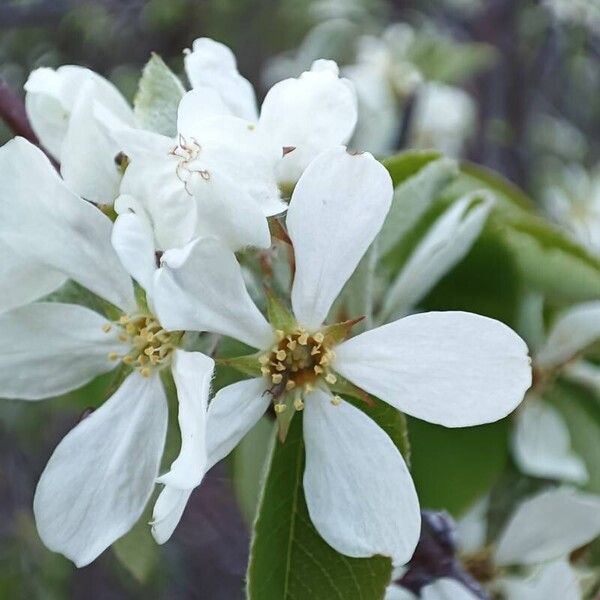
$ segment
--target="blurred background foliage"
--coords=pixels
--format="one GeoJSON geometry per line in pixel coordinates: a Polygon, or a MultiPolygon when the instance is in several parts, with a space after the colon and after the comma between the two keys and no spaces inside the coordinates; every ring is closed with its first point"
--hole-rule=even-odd
{"type": "MultiPolygon", "coordinates": [[[[182,52],[196,37],[209,36],[228,44],[237,55],[240,70],[263,96],[269,82],[302,72],[314,57],[336,58],[341,65],[353,66],[365,59],[357,42],[365,34],[391,45],[399,71],[390,74],[397,128],[391,149],[434,146],[441,139],[440,128],[431,133],[426,126],[440,122],[445,139],[441,149],[497,171],[524,190],[557,221],[568,220],[575,205],[600,197],[598,166],[600,147],[600,11],[596,2],[580,0],[3,0],[0,4],[0,78],[19,93],[30,71],[38,66],[85,65],[110,78],[129,98],[133,98],[142,68],[152,52],[159,53],[176,73],[182,74],[182,52]],[[427,112],[411,81],[416,72],[421,79],[465,92],[471,115],[447,131],[443,128],[454,116],[449,104],[431,103],[427,112]],[[386,34],[391,23],[403,23],[411,27],[399,36],[386,34]]],[[[3,400],[0,412],[0,599],[113,600],[145,598],[230,600],[243,597],[243,581],[248,555],[249,524],[253,518],[270,424],[260,421],[228,463],[216,466],[195,494],[172,541],[164,547],[154,546],[144,522],[88,568],[75,570],[67,560],[44,549],[37,536],[31,511],[34,486],[53,447],[87,410],[103,402],[110,382],[105,377],[68,396],[31,405],[3,400]]],[[[484,427],[453,431],[411,419],[412,469],[424,508],[445,509],[458,516],[482,493],[499,482],[498,490],[516,478],[508,450],[509,420],[484,427]]],[[[462,308],[493,316],[518,327],[524,274],[537,266],[518,264],[500,240],[503,234],[491,221],[465,260],[429,294],[422,304],[427,308],[462,308]],[[468,286],[476,277],[478,296],[468,286]]],[[[565,387],[553,400],[575,432],[583,454],[596,446],[600,425],[600,410],[580,388],[565,387]]],[[[435,191],[454,198],[487,174],[465,168],[458,180],[435,191]]],[[[517,204],[530,201],[501,179],[494,179],[491,186],[517,204]]],[[[600,468],[597,455],[588,461],[592,489],[600,494],[600,468]]],[[[394,171],[399,179],[419,172],[421,166],[397,164],[394,171]]],[[[581,287],[570,301],[599,296],[581,287]]],[[[537,484],[521,479],[518,487],[529,491],[537,484]]],[[[1,143],[13,135],[0,124],[1,143]]],[[[169,443],[177,449],[177,434],[173,431],[169,443]]],[[[219,387],[230,374],[220,373],[219,387]]],[[[513,243],[523,242],[515,233],[513,243]]]]}

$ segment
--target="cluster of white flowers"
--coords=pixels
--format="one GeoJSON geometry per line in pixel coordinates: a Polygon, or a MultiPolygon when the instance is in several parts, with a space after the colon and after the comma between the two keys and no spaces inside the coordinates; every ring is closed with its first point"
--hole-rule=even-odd
{"type": "MultiPolygon", "coordinates": [[[[159,544],[167,540],[177,525],[191,493],[212,465],[226,456],[271,406],[276,414],[282,439],[290,419],[302,411],[306,459],[303,487],[310,516],[321,536],[337,551],[355,557],[386,555],[398,566],[409,560],[420,535],[419,501],[400,450],[368,414],[347,400],[347,394],[371,395],[410,415],[452,428],[500,420],[518,405],[532,382],[527,346],[511,329],[497,321],[466,312],[434,312],[411,315],[350,337],[356,319],[337,323],[330,309],[386,221],[393,197],[392,181],[384,166],[367,153],[349,153],[345,147],[357,123],[356,95],[350,82],[339,78],[336,63],[320,60],[298,78],[285,80],[270,88],[259,113],[251,84],[239,74],[232,51],[214,40],[198,39],[184,61],[192,90],[182,95],[173,132],[144,130],[137,115],[111,84],[93,72],[73,66],[33,71],[27,83],[27,111],[42,145],[60,163],[60,175],[42,151],[19,137],[0,148],[0,244],[4,251],[2,286],[0,397],[39,400],[74,390],[104,372],[115,371],[118,386],[104,404],[80,422],[58,445],[43,472],[35,494],[34,511],[40,536],[48,547],[85,566],[137,523],[157,483],[164,486],[154,507],[152,531],[159,544]],[[268,321],[249,294],[235,250],[251,257],[272,245],[271,230],[288,245],[292,276],[288,299],[269,296],[268,321]],[[249,378],[219,390],[210,401],[214,359],[193,348],[194,331],[232,337],[257,350],[240,360],[249,378]],[[167,400],[163,382],[171,371],[177,392],[181,450],[168,472],[159,474],[167,427],[167,400]],[[69,279],[98,297],[94,308],[42,299],[69,279]]],[[[451,219],[462,222],[462,212],[451,219]]]]}

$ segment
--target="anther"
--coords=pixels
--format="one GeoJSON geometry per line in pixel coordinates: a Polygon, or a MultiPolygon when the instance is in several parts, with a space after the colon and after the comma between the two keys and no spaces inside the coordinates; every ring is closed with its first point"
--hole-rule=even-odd
{"type": "Polygon", "coordinates": [[[122,362],[126,365],[132,365],[134,362],[134,358],[130,355],[125,355],[127,356],[123,357],[122,362]]]}
{"type": "Polygon", "coordinates": [[[290,351],[292,351],[296,348],[297,344],[298,343],[294,340],[292,340],[288,342],[287,347],[290,351]]]}
{"type": "Polygon", "coordinates": [[[285,333],[281,330],[275,330],[275,333],[279,341],[283,340],[285,336],[285,333]]]}
{"type": "Polygon", "coordinates": [[[151,374],[151,370],[149,367],[145,367],[141,369],[140,372],[143,377],[148,378],[151,374]]]}
{"type": "Polygon", "coordinates": [[[342,400],[342,399],[340,396],[336,395],[334,396],[333,396],[331,400],[331,404],[335,406],[339,406],[341,404],[342,400]]]}
{"type": "Polygon", "coordinates": [[[107,333],[111,331],[112,327],[112,324],[108,323],[105,323],[102,327],[103,332],[107,333]]]}
{"type": "Polygon", "coordinates": [[[283,375],[279,373],[275,373],[277,374],[273,374],[271,378],[273,383],[276,384],[282,383],[281,382],[283,378],[283,375]]]}
{"type": "Polygon", "coordinates": [[[275,356],[277,356],[276,357],[278,361],[282,361],[286,359],[287,355],[287,353],[283,350],[278,350],[275,356]]]}
{"type": "Polygon", "coordinates": [[[313,335],[313,339],[319,344],[321,344],[324,340],[325,335],[321,332],[318,332],[313,335]]]}
{"type": "Polygon", "coordinates": [[[328,373],[325,377],[325,381],[328,383],[333,385],[334,384],[337,382],[337,377],[332,373],[328,373]]]}
{"type": "Polygon", "coordinates": [[[290,379],[291,380],[288,380],[285,387],[286,391],[289,391],[295,387],[295,385],[296,385],[294,381],[290,379]]]}
{"type": "Polygon", "coordinates": [[[296,397],[294,400],[294,406],[295,410],[299,411],[303,410],[304,406],[304,403],[301,397],[296,397]]]}
{"type": "Polygon", "coordinates": [[[298,338],[298,343],[303,346],[307,344],[308,340],[308,335],[305,331],[305,333],[302,333],[298,338]]]}
{"type": "Polygon", "coordinates": [[[119,358],[119,354],[116,352],[110,352],[108,355],[109,360],[114,361],[118,360],[119,358]]]}
{"type": "Polygon", "coordinates": [[[274,405],[274,409],[277,414],[279,414],[285,411],[287,407],[284,403],[278,403],[274,405]]]}
{"type": "Polygon", "coordinates": [[[323,368],[321,366],[317,365],[316,365],[312,368],[314,369],[314,373],[317,375],[321,374],[323,372],[323,368]]]}

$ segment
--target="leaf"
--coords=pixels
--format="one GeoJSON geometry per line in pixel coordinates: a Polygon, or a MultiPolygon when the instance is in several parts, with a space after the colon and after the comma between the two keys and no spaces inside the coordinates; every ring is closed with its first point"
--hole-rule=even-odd
{"type": "Polygon", "coordinates": [[[177,111],[179,103],[185,93],[185,89],[177,77],[157,54],[153,54],[144,68],[137,93],[134,102],[134,111],[137,122],[141,127],[169,137],[175,137],[177,133],[177,111]]]}
{"type": "Polygon", "coordinates": [[[308,597],[312,600],[345,600],[350,599],[375,600],[382,599],[391,576],[391,563],[389,559],[381,557],[366,559],[349,558],[337,553],[319,536],[310,520],[302,488],[302,476],[304,468],[304,448],[302,436],[302,414],[298,413],[292,422],[285,444],[277,441],[271,459],[268,476],[261,501],[252,544],[248,577],[247,592],[249,600],[289,600],[308,597]]]}
{"type": "Polygon", "coordinates": [[[297,326],[296,320],[293,314],[270,289],[265,288],[265,295],[267,299],[267,310],[268,320],[275,330],[280,330],[286,333],[293,331],[297,326]]]}
{"type": "Polygon", "coordinates": [[[435,160],[431,157],[425,166],[405,179],[396,188],[392,205],[377,239],[379,254],[384,256],[412,231],[416,224],[422,219],[451,180],[456,176],[458,169],[456,162],[450,159],[442,158],[435,160]]]}
{"type": "Polygon", "coordinates": [[[442,157],[441,153],[436,150],[412,150],[397,154],[383,160],[382,163],[386,168],[390,174],[394,187],[399,185],[422,169],[425,165],[442,157]]]}
{"type": "MultiPolygon", "coordinates": [[[[319,535],[310,521],[302,487],[304,464],[304,447],[302,435],[302,413],[297,413],[292,421],[285,443],[275,442],[255,525],[248,576],[248,600],[289,600],[303,598],[314,600],[382,600],[391,576],[391,561],[384,557],[361,559],[347,557],[336,552],[319,535]]],[[[404,417],[397,411],[379,400],[373,408],[359,401],[348,400],[376,421],[406,453],[408,449],[404,417]]]]}
{"type": "Polygon", "coordinates": [[[411,472],[423,508],[448,510],[453,516],[458,516],[471,505],[499,479],[508,461],[508,440],[509,420],[505,419],[492,424],[476,427],[451,429],[409,417],[408,422],[412,451],[411,472]]]}

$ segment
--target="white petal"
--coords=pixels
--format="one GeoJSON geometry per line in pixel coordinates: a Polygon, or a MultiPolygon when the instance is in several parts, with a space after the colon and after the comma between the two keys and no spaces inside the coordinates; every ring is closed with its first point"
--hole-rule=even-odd
{"type": "Polygon", "coordinates": [[[232,115],[218,91],[213,88],[206,86],[199,86],[185,93],[180,102],[178,107],[177,120],[177,128],[179,132],[183,132],[194,137],[198,136],[198,132],[202,131],[203,122],[214,117],[228,115],[232,115]]]}
{"type": "Polygon", "coordinates": [[[201,353],[176,350],[174,354],[172,370],[177,392],[179,408],[178,420],[181,433],[181,448],[178,456],[171,466],[170,471],[159,478],[159,482],[171,487],[182,489],[191,489],[199,485],[205,473],[207,460],[206,441],[206,415],[210,385],[214,367],[214,361],[209,357],[201,353]]]}
{"type": "Polygon", "coordinates": [[[229,336],[261,349],[267,348],[272,342],[274,337],[273,330],[251,299],[246,289],[240,267],[231,251],[215,238],[203,238],[181,250],[170,250],[162,256],[162,267],[156,276],[154,301],[157,314],[163,326],[170,330],[208,331],[229,336]]]}
{"type": "Polygon", "coordinates": [[[271,401],[271,397],[266,391],[268,385],[263,377],[237,382],[219,390],[209,405],[207,423],[208,469],[228,455],[244,436],[258,421],[267,409],[271,401]]]}
{"type": "Polygon", "coordinates": [[[413,251],[387,293],[380,318],[385,319],[392,315],[405,314],[432,289],[435,284],[467,254],[483,227],[492,206],[491,198],[474,205],[474,200],[480,200],[481,194],[465,196],[456,202],[439,217],[413,251]]]}
{"type": "Polygon", "coordinates": [[[460,549],[462,553],[475,553],[481,550],[485,545],[487,533],[487,515],[489,508],[489,497],[487,496],[479,500],[457,521],[456,526],[457,535],[460,549]]]}
{"type": "Polygon", "coordinates": [[[536,364],[545,369],[553,368],[569,361],[600,337],[600,302],[594,301],[575,306],[565,311],[554,324],[549,333],[545,344],[540,350],[536,358],[536,364]]]}
{"type": "MultiPolygon", "coordinates": [[[[203,171],[205,181],[215,174],[225,175],[241,190],[250,195],[255,202],[261,207],[265,216],[281,213],[288,207],[281,200],[275,169],[281,154],[275,147],[258,132],[255,126],[237,117],[223,116],[206,119],[199,118],[193,106],[188,103],[184,103],[179,106],[178,119],[178,130],[188,144],[195,142],[200,148],[196,158],[187,165],[191,173],[203,171]],[[193,127],[190,132],[184,127],[189,126],[193,127]]],[[[238,203],[243,206],[243,198],[239,198],[238,203]]]]}
{"type": "Polygon", "coordinates": [[[123,268],[110,243],[112,222],[97,209],[68,190],[44,154],[34,146],[22,138],[15,138],[0,149],[0,178],[3,182],[0,194],[0,237],[17,252],[61,272],[90,290],[121,308],[128,309],[135,305],[130,277],[123,268]]]}
{"type": "Polygon", "coordinates": [[[0,312],[23,305],[36,300],[59,288],[68,279],[61,272],[50,269],[46,265],[19,252],[14,250],[0,241],[0,254],[2,258],[0,265],[0,312]]]}
{"type": "MultiPolygon", "coordinates": [[[[88,81],[81,91],[73,107],[66,135],[62,147],[60,159],[62,176],[65,182],[73,191],[87,200],[100,204],[112,204],[118,193],[122,174],[115,160],[120,149],[111,137],[107,128],[95,114],[96,107],[100,101],[99,86],[96,81],[88,81]]],[[[127,107],[124,124],[133,124],[133,112],[127,107]]]]}
{"type": "Polygon", "coordinates": [[[135,372],[128,377],[116,393],[102,406],[86,418],[65,437],[54,451],[39,481],[34,500],[34,511],[40,536],[48,548],[65,555],[80,567],[88,564],[133,526],[140,517],[153,489],[165,441],[167,422],[167,407],[165,394],[158,376],[145,379],[135,372]]]}
{"type": "Polygon", "coordinates": [[[268,92],[262,105],[258,129],[279,148],[290,147],[296,148],[282,159],[280,167],[280,181],[293,182],[297,180],[313,158],[322,151],[348,142],[356,125],[357,115],[356,93],[348,80],[339,78],[337,65],[333,61],[319,60],[313,63],[311,70],[303,73],[298,79],[287,79],[276,84],[268,92]]]}
{"type": "Polygon", "coordinates": [[[525,392],[531,384],[531,368],[526,345],[517,334],[501,322],[471,313],[449,311],[445,312],[434,312],[412,315],[362,334],[343,343],[336,350],[335,369],[356,385],[410,415],[448,427],[461,427],[493,422],[509,414],[522,400],[525,392]]]}
{"type": "Polygon", "coordinates": [[[115,86],[91,70],[79,66],[65,65],[55,70],[48,68],[40,68],[33,71],[25,84],[27,113],[30,121],[43,146],[48,150],[61,162],[62,145],[68,130],[72,110],[87,84],[92,83],[95,89],[95,99],[119,118],[128,118],[131,112],[125,100],[115,86]]]}
{"type": "Polygon", "coordinates": [[[495,554],[495,562],[500,566],[515,564],[534,564],[559,558],[588,543],[600,534],[600,496],[582,493],[570,488],[556,488],[541,493],[523,502],[513,515],[500,536],[495,554]]]}
{"type": "Polygon", "coordinates": [[[593,363],[581,360],[569,364],[563,369],[562,373],[571,380],[589,388],[596,393],[600,392],[600,367],[593,363]]]}
{"type": "Polygon", "coordinates": [[[386,590],[384,600],[415,600],[417,597],[408,590],[400,586],[395,584],[391,584],[386,590]]]}
{"type": "Polygon", "coordinates": [[[176,350],[173,361],[173,375],[177,389],[179,408],[178,418],[182,441],[179,455],[173,463],[169,472],[159,477],[158,482],[165,484],[155,504],[153,512],[152,533],[156,541],[161,544],[168,540],[177,526],[193,489],[200,484],[207,468],[206,429],[206,414],[210,384],[214,368],[214,360],[200,353],[176,350]]]}
{"type": "Polygon", "coordinates": [[[56,396],[79,387],[98,375],[114,369],[117,364],[109,359],[109,352],[124,353],[128,350],[118,339],[115,330],[105,334],[102,328],[109,321],[95,312],[82,306],[57,303],[34,303],[0,314],[0,397],[33,400],[56,396]]]}
{"type": "Polygon", "coordinates": [[[378,554],[391,557],[394,565],[405,564],[411,557],[419,539],[421,522],[419,504],[412,480],[400,452],[382,429],[363,412],[344,401],[338,406],[333,406],[326,392],[317,390],[306,399],[303,424],[306,453],[306,464],[304,476],[304,491],[311,520],[325,541],[340,553],[354,557],[366,557],[378,554]]]}
{"type": "Polygon", "coordinates": [[[252,85],[238,73],[235,57],[229,48],[223,44],[208,38],[198,38],[193,42],[192,51],[186,54],[184,58],[185,70],[192,87],[207,86],[217,91],[233,115],[249,120],[257,120],[257,108],[255,95],[252,85]]]}
{"type": "Polygon", "coordinates": [[[254,201],[252,197],[227,177],[217,172],[213,172],[208,182],[200,178],[193,187],[194,198],[197,202],[197,225],[196,234],[202,236],[214,236],[223,241],[233,252],[246,247],[269,248],[271,244],[271,237],[267,219],[261,207],[254,201]]]}
{"type": "Polygon", "coordinates": [[[512,448],[515,461],[522,472],[531,476],[558,480],[580,484],[584,484],[588,479],[588,474],[584,461],[573,452],[568,428],[558,411],[546,402],[533,396],[518,411],[512,439],[512,448]]]}
{"type": "Polygon", "coordinates": [[[161,492],[155,504],[153,512],[153,519],[151,523],[151,531],[155,541],[159,544],[163,544],[170,539],[182,516],[193,489],[181,489],[169,486],[166,486],[161,492]]]}
{"type": "Polygon", "coordinates": [[[380,229],[390,206],[393,193],[392,182],[386,169],[369,154],[351,155],[343,148],[339,147],[320,154],[310,165],[296,185],[287,214],[287,227],[295,250],[296,270],[292,293],[292,305],[297,319],[305,326],[311,328],[319,327],[325,319],[332,304],[380,229]]]}
{"type": "Polygon", "coordinates": [[[436,581],[424,587],[421,592],[421,596],[422,600],[478,600],[479,596],[475,596],[468,588],[453,579],[447,578],[441,578],[436,581]]]}
{"type": "Polygon", "coordinates": [[[496,587],[500,589],[509,600],[581,600],[582,595],[575,570],[564,560],[559,560],[542,566],[535,572],[528,577],[505,577],[498,581],[496,587]]]}
{"type": "Polygon", "coordinates": [[[120,214],[115,221],[112,233],[112,244],[124,267],[146,292],[151,294],[153,277],[157,268],[153,233],[146,220],[136,214],[131,212],[120,214]]]}

